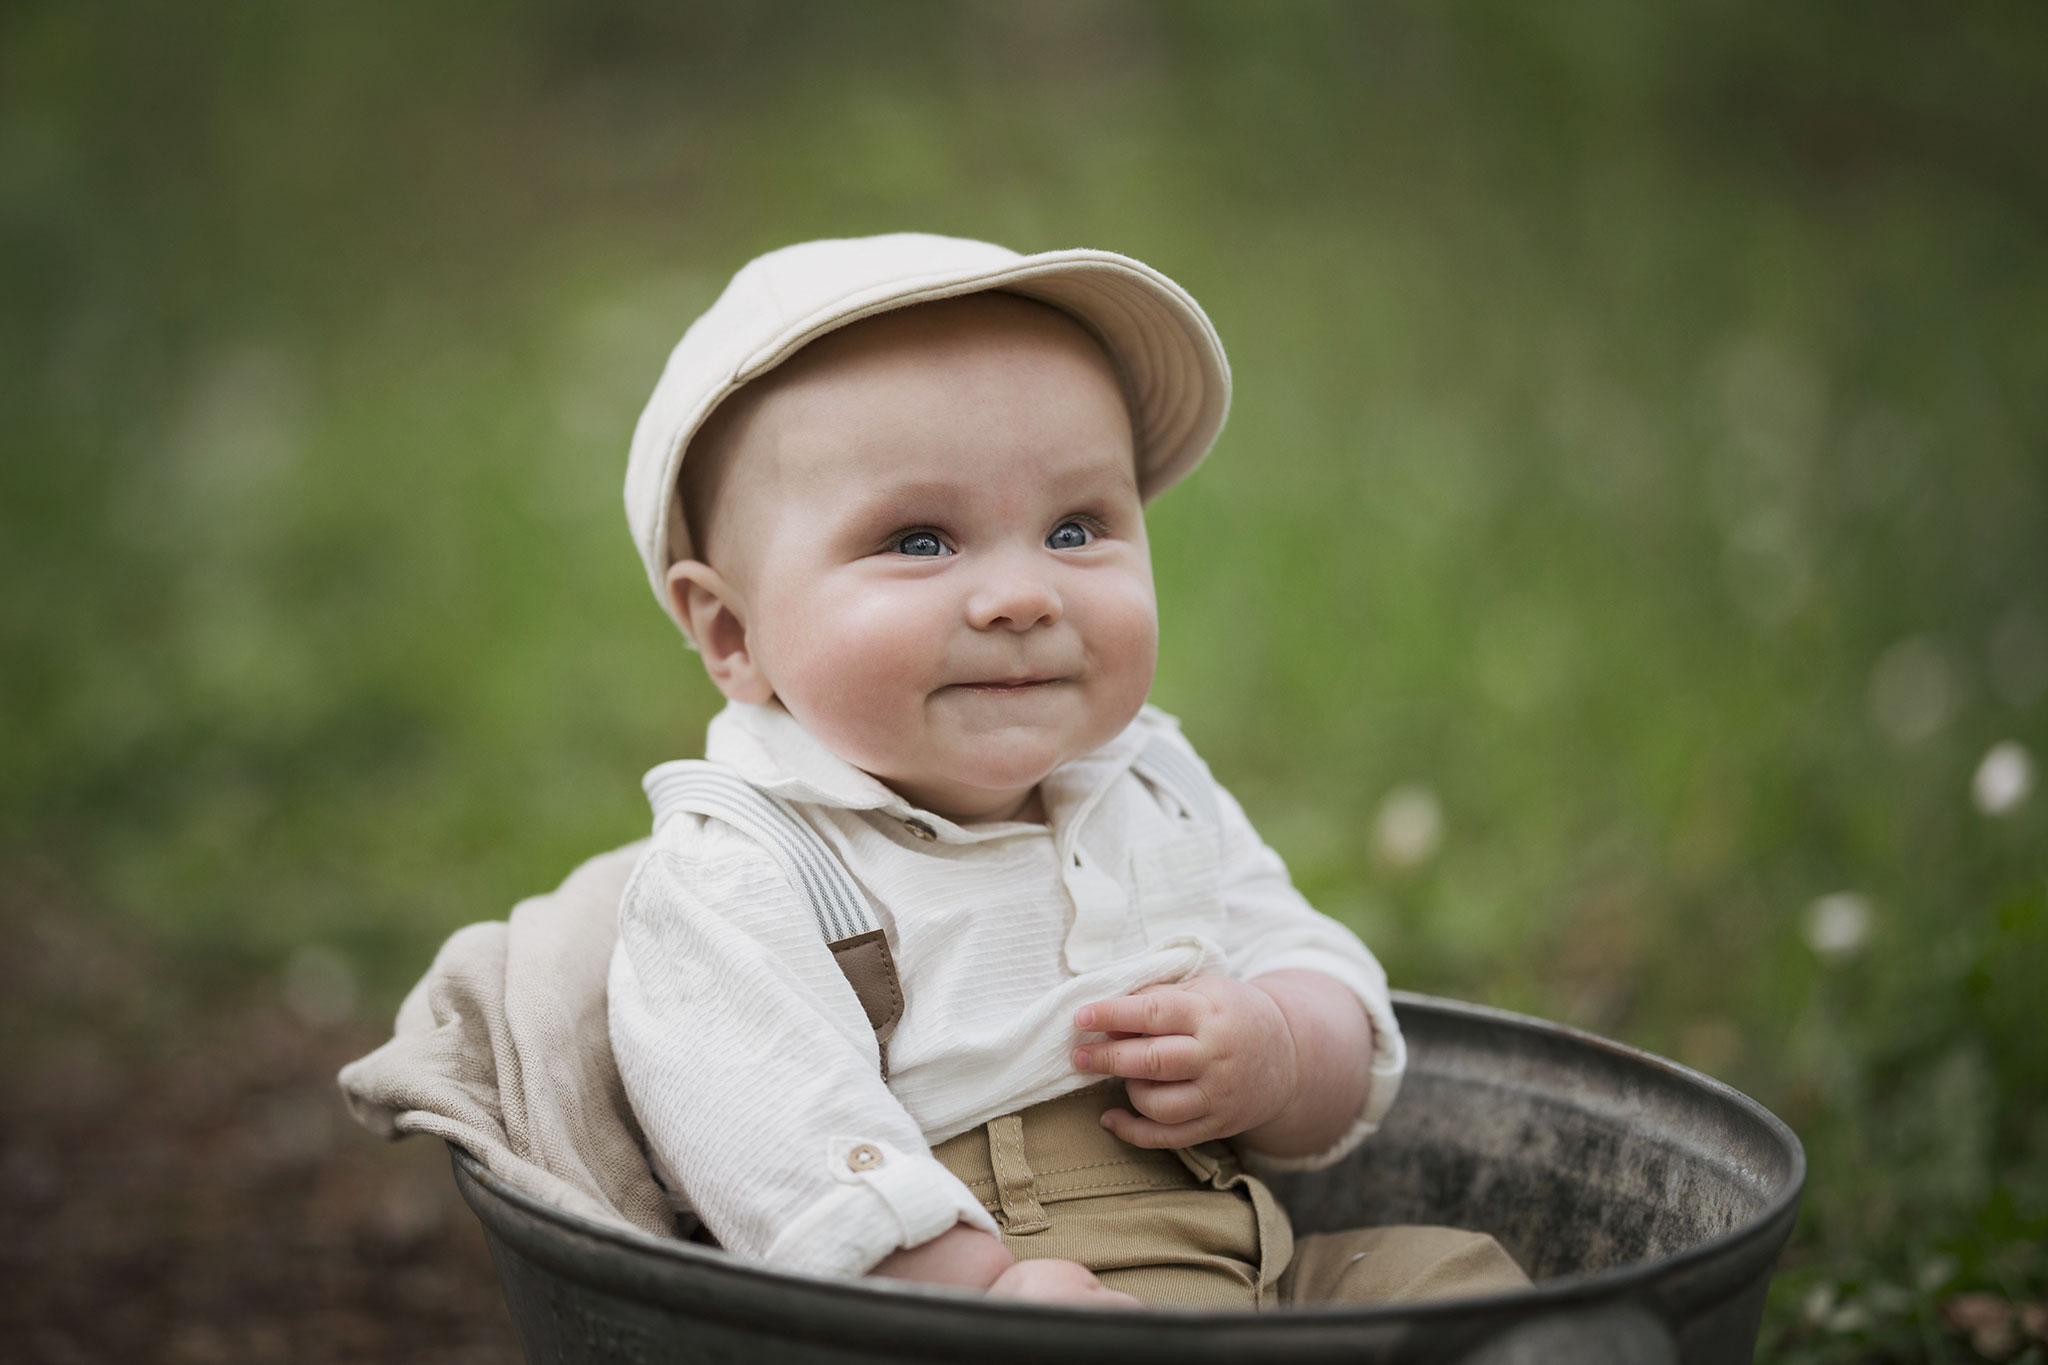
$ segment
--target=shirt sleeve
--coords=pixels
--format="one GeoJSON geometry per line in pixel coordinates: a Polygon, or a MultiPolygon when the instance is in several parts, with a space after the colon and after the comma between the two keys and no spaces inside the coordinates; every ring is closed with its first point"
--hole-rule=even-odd
{"type": "Polygon", "coordinates": [[[609,1029],[622,1080],[657,1170],[683,1194],[726,1250],[779,1267],[825,1274],[861,1275],[897,1248],[920,1245],[962,1221],[994,1234],[997,1226],[967,1188],[934,1158],[918,1126],[880,1077],[873,1030],[805,904],[767,854],[722,823],[678,815],[643,859],[623,896],[609,980],[609,1029]]]}
{"type": "Polygon", "coordinates": [[[1231,975],[1243,981],[1280,970],[1303,969],[1324,973],[1349,989],[1360,1000],[1373,1026],[1371,1080],[1359,1114],[1332,1146],[1316,1154],[1287,1158],[1248,1152],[1246,1157],[1263,1171],[1316,1170],[1340,1160],[1376,1130],[1399,1090],[1406,1063],[1405,1043],[1393,1011],[1384,968],[1351,929],[1314,909],[1294,887],[1281,858],[1260,839],[1241,807],[1226,789],[1212,782],[1221,829],[1221,889],[1226,911],[1222,945],[1231,975]]]}

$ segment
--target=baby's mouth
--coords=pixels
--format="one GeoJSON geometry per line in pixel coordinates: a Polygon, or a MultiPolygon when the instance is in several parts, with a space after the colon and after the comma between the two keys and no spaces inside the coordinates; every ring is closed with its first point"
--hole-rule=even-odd
{"type": "Polygon", "coordinates": [[[1050,686],[1064,680],[1048,677],[1021,679],[999,679],[959,683],[952,686],[961,690],[993,694],[1014,694],[1050,686]]]}

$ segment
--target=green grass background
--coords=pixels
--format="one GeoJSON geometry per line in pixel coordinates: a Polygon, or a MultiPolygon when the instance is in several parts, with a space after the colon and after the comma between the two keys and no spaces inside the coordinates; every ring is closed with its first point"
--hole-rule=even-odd
{"type": "Polygon", "coordinates": [[[645,829],[639,772],[697,748],[718,698],[648,597],[618,507],[627,436],[668,347],[743,260],[788,240],[909,228],[1139,255],[1201,298],[1233,356],[1237,402],[1211,462],[1152,515],[1165,638],[1157,690],[1320,904],[1364,932],[1401,984],[1565,1019],[1698,1064],[1759,1096],[1799,1128],[1813,1164],[1806,1211],[1775,1296],[1765,1344],[1787,1360],[1966,1354],[1936,1331],[1938,1299],[1960,1288],[2039,1298],[2048,1269],[2048,798],[1988,816],[1971,803],[1972,772],[2000,741],[2048,758],[2048,12],[2028,5],[1092,3],[85,5],[23,1],[0,14],[0,876],[149,934],[197,981],[275,977],[314,944],[379,1017],[441,939],[645,829]],[[1435,799],[1442,838],[1419,863],[1374,855],[1376,815],[1404,787],[1435,799]],[[1815,899],[1847,890],[1871,910],[1861,950],[1822,958],[1803,935],[1815,899]]]}

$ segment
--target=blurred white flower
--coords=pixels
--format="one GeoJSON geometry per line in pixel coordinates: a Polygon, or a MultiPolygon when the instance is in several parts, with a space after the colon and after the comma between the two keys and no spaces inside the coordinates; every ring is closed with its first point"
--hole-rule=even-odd
{"type": "Polygon", "coordinates": [[[1850,1334],[1864,1331],[1872,1325],[1873,1319],[1870,1310],[1861,1302],[1851,1302],[1836,1310],[1825,1322],[1827,1330],[1840,1334],[1850,1334]]]}
{"type": "Polygon", "coordinates": [[[1930,1293],[1945,1287],[1955,1276],[1958,1266],[1954,1258],[1944,1254],[1938,1254],[1920,1264],[1915,1276],[1915,1285],[1923,1293],[1930,1293]]]}
{"type": "Polygon", "coordinates": [[[1870,715],[1879,728],[1899,744],[1915,744],[1934,736],[1948,724],[1956,710],[1960,688],[1956,673],[1938,648],[1924,637],[1912,637],[1895,644],[1877,661],[1870,678],[1867,699],[1870,715]]]}
{"type": "Polygon", "coordinates": [[[1869,901],[1854,892],[1842,891],[1823,896],[1815,900],[1806,911],[1803,936],[1809,947],[1821,958],[1828,961],[1844,961],[1859,954],[1867,944],[1871,926],[1872,912],[1869,901]]]}
{"type": "Polygon", "coordinates": [[[1976,769],[1972,781],[1972,796],[1977,809],[1985,815],[1998,816],[2009,813],[2030,795],[2034,785],[2035,775],[2033,758],[2027,748],[2018,742],[2007,740],[1994,745],[1986,754],[1976,769]]]}
{"type": "Polygon", "coordinates": [[[1441,844],[1443,832],[1442,810],[1436,795],[1426,787],[1411,784],[1397,787],[1382,800],[1375,817],[1372,838],[1374,852],[1380,862],[1395,869],[1406,869],[1420,865],[1433,856],[1441,844]]]}
{"type": "Polygon", "coordinates": [[[355,974],[347,958],[334,949],[319,945],[302,945],[292,951],[283,970],[283,993],[285,1006],[300,1022],[311,1028],[331,1027],[346,1022],[353,1014],[357,998],[355,974]]]}

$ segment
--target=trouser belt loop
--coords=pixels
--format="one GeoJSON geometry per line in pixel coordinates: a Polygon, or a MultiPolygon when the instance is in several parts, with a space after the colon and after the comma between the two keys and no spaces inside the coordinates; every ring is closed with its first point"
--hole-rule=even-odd
{"type": "Polygon", "coordinates": [[[1261,1180],[1247,1179],[1245,1183],[1254,1207],[1260,1239],[1261,1262],[1257,1298],[1258,1307],[1269,1307],[1275,1300],[1279,1280],[1293,1258],[1294,1240],[1290,1221],[1267,1185],[1261,1180]]]}
{"type": "Polygon", "coordinates": [[[1022,1116],[1016,1112],[993,1119],[986,1125],[991,1165],[1006,1235],[1021,1236],[1042,1231],[1052,1225],[1037,1195],[1033,1173],[1025,1158],[1022,1116]]]}
{"type": "Polygon", "coordinates": [[[1222,1143],[1213,1142],[1178,1150],[1174,1153],[1198,1179],[1216,1189],[1226,1190],[1243,1187],[1252,1205],[1258,1231],[1260,1262],[1254,1300],[1262,1308],[1274,1303],[1279,1281],[1293,1257],[1294,1243],[1291,1222],[1265,1183],[1246,1174],[1234,1153],[1222,1143]]]}

